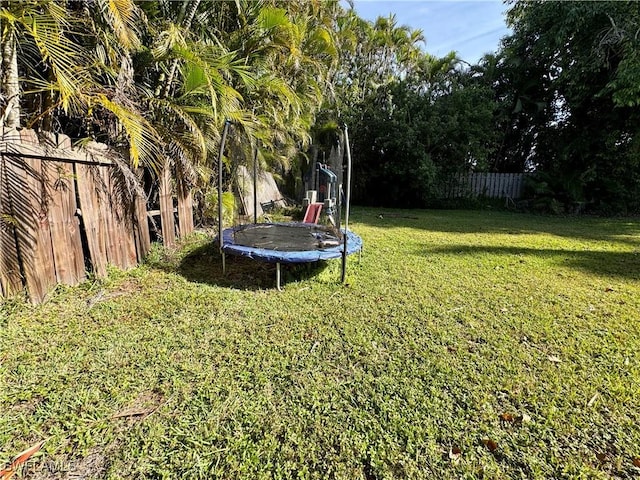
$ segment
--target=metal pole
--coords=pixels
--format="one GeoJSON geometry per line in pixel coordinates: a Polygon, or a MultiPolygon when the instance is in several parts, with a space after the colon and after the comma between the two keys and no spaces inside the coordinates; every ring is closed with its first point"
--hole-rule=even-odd
{"type": "Polygon", "coordinates": [[[345,123],[344,128],[345,144],[347,159],[347,168],[346,191],[346,197],[345,201],[346,205],[345,212],[345,224],[343,240],[342,264],[341,281],[344,283],[346,276],[347,254],[347,249],[348,245],[347,241],[350,204],[351,182],[351,156],[349,142],[348,129],[345,123]]]}
{"type": "Polygon", "coordinates": [[[254,217],[254,223],[257,224],[257,168],[258,150],[258,146],[256,143],[253,162],[253,195],[254,217]]]}
{"type": "Polygon", "coordinates": [[[341,212],[342,206],[342,191],[343,189],[342,184],[339,184],[337,188],[337,198],[336,203],[337,201],[336,210],[336,225],[339,233],[341,230],[341,224],[342,210],[341,212]]]}
{"type": "MultiPolygon", "coordinates": [[[[218,237],[219,243],[219,248],[221,255],[224,255],[222,248],[223,246],[223,215],[222,194],[223,172],[223,154],[230,123],[227,119],[224,126],[222,138],[220,143],[220,147],[218,163],[218,229],[219,233],[218,237]]],[[[224,258],[223,260],[223,272],[224,270],[224,258]]]]}
{"type": "Polygon", "coordinates": [[[276,286],[278,291],[282,291],[281,284],[281,265],[278,261],[276,264],[276,286]]]}
{"type": "Polygon", "coordinates": [[[344,283],[346,278],[347,253],[347,232],[345,229],[345,232],[343,236],[343,244],[342,259],[341,278],[341,282],[344,283]]]}
{"type": "Polygon", "coordinates": [[[345,231],[348,230],[349,217],[350,209],[351,185],[351,174],[352,164],[348,133],[348,128],[345,124],[344,129],[346,150],[347,160],[347,170],[346,193],[346,197],[345,201],[346,205],[345,218],[345,231]]]}
{"type": "MultiPolygon", "coordinates": [[[[340,182],[337,186],[337,216],[336,220],[337,228],[338,232],[341,232],[342,218],[342,210],[343,200],[342,202],[343,195],[344,173],[344,163],[342,160],[342,154],[341,159],[339,167],[340,168],[339,172],[340,176],[340,182]]],[[[340,144],[337,145],[340,147],[340,144]]]]}

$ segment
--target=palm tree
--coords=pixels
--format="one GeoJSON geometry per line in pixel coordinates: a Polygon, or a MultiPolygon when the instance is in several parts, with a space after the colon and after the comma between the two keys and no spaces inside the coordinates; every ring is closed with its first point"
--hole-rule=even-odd
{"type": "Polygon", "coordinates": [[[310,139],[309,132],[325,96],[330,93],[330,72],[337,59],[333,36],[329,28],[332,2],[321,4],[299,2],[286,5],[286,9],[266,5],[259,9],[250,9],[244,17],[247,23],[232,38],[232,42],[243,54],[256,76],[256,83],[249,88],[243,89],[243,95],[247,104],[255,114],[256,122],[253,126],[253,133],[272,154],[268,156],[275,166],[285,170],[290,167],[290,161],[300,149],[309,144],[310,139]]]}
{"type": "Polygon", "coordinates": [[[27,126],[50,130],[53,116],[63,116],[67,123],[84,124],[84,119],[92,116],[102,133],[116,142],[123,135],[129,147],[129,156],[134,165],[140,163],[153,164],[156,157],[157,134],[140,113],[127,90],[132,88],[132,81],[127,74],[131,64],[128,54],[140,45],[135,29],[138,11],[132,1],[111,2],[99,1],[95,3],[99,8],[89,11],[86,5],[72,12],[67,5],[49,0],[39,0],[34,2],[4,1],[0,13],[4,28],[2,32],[2,57],[3,73],[0,88],[4,101],[0,125],[13,128],[21,126],[21,117],[27,126]],[[23,116],[19,113],[21,100],[29,107],[23,116]]]}
{"type": "Polygon", "coordinates": [[[29,110],[22,117],[28,124],[48,128],[54,115],[75,128],[75,137],[95,136],[114,145],[127,146],[130,166],[144,165],[159,169],[170,160],[180,182],[192,183],[207,175],[208,156],[217,150],[218,133],[225,119],[234,119],[250,144],[261,143],[267,150],[286,152],[286,156],[273,156],[282,167],[287,167],[286,158],[308,143],[310,127],[323,98],[329,91],[328,73],[335,60],[335,49],[329,27],[338,0],[324,4],[316,2],[284,3],[272,0],[225,2],[206,0],[165,1],[136,5],[133,0],[117,1],[97,0],[89,6],[85,3],[61,3],[43,0],[27,3],[4,0],[0,12],[3,23],[1,92],[3,101],[1,121],[3,126],[19,126],[21,97],[29,110]],[[43,73],[37,73],[37,65],[47,65],[43,73]]]}
{"type": "Polygon", "coordinates": [[[0,17],[3,27],[0,38],[2,61],[2,74],[0,78],[0,93],[2,100],[0,126],[15,128],[21,125],[20,106],[24,89],[49,96],[41,104],[48,106],[39,114],[48,114],[52,108],[59,107],[67,113],[83,106],[82,92],[91,87],[91,76],[84,67],[89,62],[85,51],[80,44],[73,39],[72,34],[79,32],[79,24],[71,19],[66,13],[64,6],[51,1],[43,0],[24,2],[12,0],[4,0],[0,5],[0,17]]]}

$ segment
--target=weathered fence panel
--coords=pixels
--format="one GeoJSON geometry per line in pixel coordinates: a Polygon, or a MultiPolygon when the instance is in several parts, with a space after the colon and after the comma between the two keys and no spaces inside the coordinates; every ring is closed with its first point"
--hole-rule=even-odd
{"type": "Polygon", "coordinates": [[[108,260],[107,253],[107,235],[106,222],[103,211],[100,207],[100,192],[102,189],[102,177],[100,173],[98,165],[92,165],[77,163],[75,166],[76,175],[78,186],[79,199],[82,206],[82,220],[86,234],[89,258],[93,269],[94,274],[98,277],[106,277],[108,260]]]}
{"type": "Polygon", "coordinates": [[[42,172],[42,161],[38,158],[7,156],[7,165],[10,176],[14,178],[14,182],[9,183],[16,187],[11,191],[13,207],[12,211],[16,224],[17,243],[25,279],[26,287],[30,297],[37,302],[43,300],[49,290],[56,285],[56,278],[47,208],[46,189],[42,172]]]}
{"type": "Polygon", "coordinates": [[[12,177],[8,172],[8,168],[4,160],[0,162],[0,286],[2,295],[8,296],[20,291],[23,287],[22,283],[20,267],[17,254],[17,248],[15,228],[15,219],[12,213],[12,210],[9,179],[12,177]]]}
{"type": "Polygon", "coordinates": [[[491,198],[505,198],[516,199],[521,198],[523,191],[523,186],[524,180],[527,174],[521,173],[468,173],[451,177],[443,186],[442,191],[444,198],[476,197],[481,196],[491,198]]]}
{"type": "Polygon", "coordinates": [[[101,206],[104,216],[107,221],[108,236],[107,243],[107,258],[110,263],[126,269],[137,265],[137,258],[133,233],[133,227],[134,223],[132,217],[135,212],[131,205],[127,204],[119,193],[117,184],[113,174],[113,169],[107,169],[101,168],[102,175],[105,187],[101,200],[101,206]]]}
{"type": "Polygon", "coordinates": [[[170,170],[167,165],[160,174],[159,189],[159,198],[161,218],[161,227],[163,240],[163,244],[168,247],[175,245],[175,224],[173,200],[170,177],[170,170]]]}
{"type": "Polygon", "coordinates": [[[194,231],[193,208],[193,197],[189,194],[185,194],[179,191],[178,192],[177,196],[178,204],[177,208],[178,210],[178,223],[180,236],[188,235],[194,231]]]}
{"type": "Polygon", "coordinates": [[[151,243],[147,217],[147,212],[145,198],[140,195],[136,195],[134,209],[135,207],[134,222],[134,237],[136,252],[138,259],[144,259],[150,250],[151,243]]]}
{"type": "Polygon", "coordinates": [[[70,162],[42,162],[44,178],[44,184],[47,189],[46,195],[48,199],[47,210],[57,282],[64,284],[74,284],[86,279],[79,218],[76,214],[78,209],[76,198],[76,183],[74,177],[73,166],[70,162]],[[66,248],[55,248],[59,245],[66,248]]]}
{"type": "MultiPolygon", "coordinates": [[[[150,236],[145,198],[139,193],[125,195],[116,165],[99,153],[95,156],[70,148],[68,137],[48,135],[47,142],[53,149],[42,147],[32,131],[14,131],[0,139],[0,296],[7,296],[26,290],[32,302],[41,302],[56,284],[76,284],[86,278],[87,267],[98,277],[106,276],[108,263],[124,269],[135,266],[150,250],[150,236]]],[[[161,179],[160,190],[163,237],[167,246],[175,243],[175,227],[173,201],[168,168],[161,179]]],[[[180,234],[184,235],[193,231],[193,201],[189,194],[178,198],[180,234]]]]}

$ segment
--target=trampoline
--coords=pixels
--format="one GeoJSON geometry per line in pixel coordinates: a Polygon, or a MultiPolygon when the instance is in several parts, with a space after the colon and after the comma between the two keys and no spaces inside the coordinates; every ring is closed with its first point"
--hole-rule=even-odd
{"type": "MultiPolygon", "coordinates": [[[[341,258],[344,250],[344,243],[342,239],[344,231],[340,233],[328,227],[316,224],[298,223],[262,223],[244,225],[228,228],[223,233],[223,243],[222,248],[225,253],[248,257],[253,259],[271,263],[302,263],[341,258]]],[[[359,252],[362,248],[362,241],[360,237],[349,230],[347,234],[347,255],[359,252]]]]}
{"type": "MultiPolygon", "coordinates": [[[[362,239],[349,229],[349,214],[351,163],[347,129],[345,124],[344,130],[347,160],[347,181],[345,196],[345,205],[344,228],[341,227],[339,214],[337,228],[332,226],[300,222],[278,223],[257,223],[256,170],[257,149],[254,158],[254,223],[241,225],[223,229],[222,220],[222,202],[218,202],[218,235],[216,239],[221,253],[223,273],[226,269],[226,254],[250,258],[254,260],[276,264],[276,286],[280,291],[281,264],[293,264],[308,263],[342,258],[342,269],[341,280],[345,282],[347,256],[357,252],[362,252],[363,246],[362,239]]],[[[228,120],[223,131],[218,162],[218,198],[222,198],[223,170],[223,151],[230,123],[228,120]]],[[[340,210],[340,202],[338,198],[338,213],[340,210]]],[[[338,189],[342,193],[342,184],[338,189]]]]}
{"type": "Polygon", "coordinates": [[[276,264],[276,278],[277,288],[280,289],[280,263],[295,264],[323,261],[333,259],[343,258],[346,244],[346,256],[361,251],[363,247],[362,239],[353,232],[343,230],[339,232],[334,228],[316,224],[291,222],[293,223],[263,223],[242,225],[228,228],[223,231],[221,249],[223,253],[250,258],[254,260],[276,264]]]}

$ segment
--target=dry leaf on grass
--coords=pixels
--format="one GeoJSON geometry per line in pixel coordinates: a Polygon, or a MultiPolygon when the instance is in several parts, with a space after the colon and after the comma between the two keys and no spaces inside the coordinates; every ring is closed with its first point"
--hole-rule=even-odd
{"type": "Polygon", "coordinates": [[[14,476],[18,467],[24,463],[33,455],[41,449],[45,442],[46,441],[42,441],[25,450],[17,455],[16,456],[8,467],[0,471],[0,480],[8,480],[14,476]]]}
{"type": "Polygon", "coordinates": [[[552,362],[555,363],[561,363],[562,361],[559,357],[555,356],[548,356],[547,359],[552,362]]]}
{"type": "Polygon", "coordinates": [[[486,438],[482,440],[482,442],[487,449],[491,452],[493,452],[498,448],[498,444],[493,440],[488,438],[486,438]]]}
{"type": "Polygon", "coordinates": [[[147,417],[155,412],[166,402],[161,395],[151,392],[142,392],[135,400],[129,408],[126,408],[115,413],[109,418],[113,419],[124,418],[134,418],[137,420],[143,420],[147,417]]]}
{"type": "Polygon", "coordinates": [[[455,445],[450,448],[449,453],[449,457],[452,461],[456,462],[460,460],[461,454],[461,449],[455,445]]]}
{"type": "Polygon", "coordinates": [[[515,419],[513,415],[509,413],[503,413],[499,415],[500,420],[504,422],[510,423],[514,422],[515,419]]]}
{"type": "Polygon", "coordinates": [[[515,421],[519,424],[523,424],[531,422],[532,419],[531,418],[527,413],[523,413],[523,414],[516,417],[515,421]]]}
{"type": "Polygon", "coordinates": [[[640,468],[640,457],[634,457],[632,460],[633,465],[638,468],[640,468]]]}
{"type": "Polygon", "coordinates": [[[117,419],[115,418],[137,417],[145,417],[149,415],[155,411],[158,407],[146,408],[134,408],[136,407],[124,410],[115,414],[111,418],[117,419]]]}

